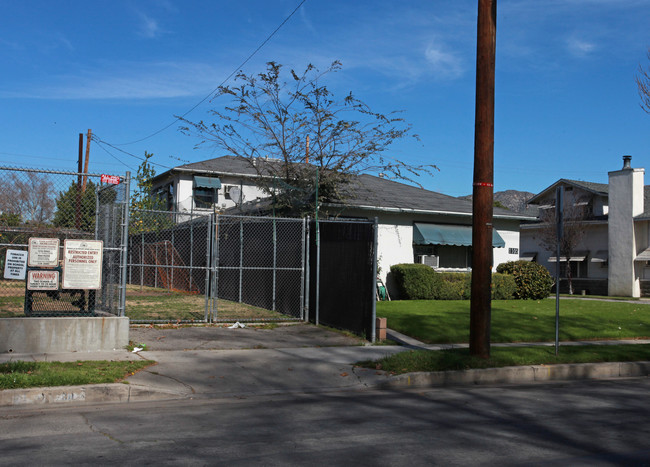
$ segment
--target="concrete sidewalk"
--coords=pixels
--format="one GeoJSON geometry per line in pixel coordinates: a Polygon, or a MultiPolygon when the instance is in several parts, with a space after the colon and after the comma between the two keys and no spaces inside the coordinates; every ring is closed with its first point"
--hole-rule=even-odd
{"type": "MultiPolygon", "coordinates": [[[[306,393],[373,388],[410,388],[457,384],[476,384],[529,383],[541,381],[642,376],[650,375],[650,362],[538,366],[427,373],[415,373],[393,376],[381,371],[354,367],[355,362],[375,359],[414,348],[440,349],[462,346],[458,345],[427,346],[393,331],[389,331],[389,337],[404,344],[400,346],[367,346],[359,339],[305,324],[267,329],[244,328],[236,329],[205,327],[169,329],[151,328],[131,328],[131,341],[146,344],[146,350],[136,353],[125,351],[28,355],[0,354],[0,361],[17,360],[67,361],[86,360],[125,360],[142,359],[155,360],[157,364],[126,378],[127,383],[51,388],[0,390],[0,406],[78,402],[95,403],[197,398],[244,398],[262,395],[306,393]]],[[[643,344],[649,341],[630,341],[643,344]]]]}

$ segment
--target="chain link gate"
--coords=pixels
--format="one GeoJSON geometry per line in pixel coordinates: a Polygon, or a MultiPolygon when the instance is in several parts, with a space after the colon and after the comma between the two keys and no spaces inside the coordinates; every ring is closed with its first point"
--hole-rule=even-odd
{"type": "Polygon", "coordinates": [[[287,321],[305,319],[305,220],[295,219],[231,216],[207,212],[197,213],[131,209],[127,274],[126,312],[132,322],[155,323],[287,321]]]}
{"type": "Polygon", "coordinates": [[[215,241],[212,255],[211,310],[211,320],[215,322],[248,321],[306,320],[305,311],[306,219],[215,215],[214,220],[215,241]]]}
{"type": "Polygon", "coordinates": [[[106,313],[124,316],[124,275],[126,245],[125,228],[128,222],[128,193],[129,177],[113,177],[114,185],[103,185],[100,174],[93,174],[10,167],[0,167],[0,183],[4,192],[0,202],[0,270],[3,274],[0,283],[0,317],[41,316],[94,316],[106,313]],[[72,245],[93,247],[101,245],[95,257],[69,255],[77,264],[69,262],[68,281],[63,267],[66,251],[72,252],[72,245]],[[72,272],[87,267],[98,285],[90,288],[82,281],[70,279],[72,272]],[[28,258],[29,244],[40,247],[28,258]],[[91,264],[99,257],[103,258],[100,265],[91,264]],[[49,257],[45,260],[39,259],[42,251],[49,257]],[[70,287],[75,281],[79,284],[77,288],[70,287]]]}

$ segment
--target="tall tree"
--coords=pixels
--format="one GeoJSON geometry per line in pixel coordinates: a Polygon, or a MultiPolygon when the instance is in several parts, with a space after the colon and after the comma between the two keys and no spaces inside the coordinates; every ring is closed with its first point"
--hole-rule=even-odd
{"type": "Polygon", "coordinates": [[[56,200],[56,210],[54,214],[53,226],[63,228],[78,228],[86,232],[90,232],[94,231],[95,225],[96,203],[96,184],[91,181],[87,181],[86,190],[81,194],[78,182],[73,181],[70,186],[65,192],[61,192],[56,200]]]}
{"type": "MultiPolygon", "coordinates": [[[[646,112],[650,113],[650,65],[645,68],[639,64],[639,73],[636,77],[636,81],[638,88],[639,94],[641,98],[641,106],[646,112]]],[[[647,56],[650,61],[650,48],[647,53],[647,56]]]]}
{"type": "Polygon", "coordinates": [[[12,172],[2,179],[3,195],[0,199],[0,209],[3,213],[17,215],[26,223],[44,224],[52,220],[55,204],[54,186],[51,180],[45,175],[40,175],[33,172],[12,172]]]}
{"type": "Polygon", "coordinates": [[[422,172],[431,173],[432,165],[409,165],[395,157],[387,155],[387,150],[395,141],[411,135],[411,127],[395,111],[388,114],[377,113],[351,93],[339,100],[322,82],[327,74],[340,70],[341,64],[336,60],[323,72],[309,64],[301,74],[291,69],[286,80],[282,65],[272,62],[268,63],[265,71],[256,75],[237,74],[234,85],[220,87],[216,97],[229,100],[222,110],[210,110],[214,122],[191,122],[183,119],[186,124],[181,131],[200,137],[198,145],[213,144],[230,154],[244,158],[257,170],[260,188],[279,205],[295,215],[314,210],[315,198],[344,201],[344,188],[354,175],[361,173],[382,173],[397,179],[414,181],[422,172]]]}
{"type": "MultiPolygon", "coordinates": [[[[577,200],[568,196],[564,198],[563,215],[563,223],[562,236],[560,239],[560,258],[556,258],[556,267],[560,267],[564,264],[565,272],[564,276],[566,277],[569,289],[569,294],[573,294],[573,277],[570,258],[574,256],[585,234],[586,226],[585,221],[588,220],[588,212],[586,212],[587,200],[577,200]]],[[[557,231],[555,208],[541,210],[539,218],[541,222],[538,237],[539,244],[548,251],[556,253],[557,249],[557,231]]],[[[558,283],[555,287],[559,287],[558,283]]]]}
{"type": "Polygon", "coordinates": [[[172,223],[168,214],[160,212],[164,210],[164,202],[152,194],[152,180],[156,173],[154,168],[150,161],[154,154],[145,151],[145,158],[138,168],[135,178],[135,187],[131,194],[131,206],[130,233],[138,233],[157,230],[171,225],[172,223]]]}

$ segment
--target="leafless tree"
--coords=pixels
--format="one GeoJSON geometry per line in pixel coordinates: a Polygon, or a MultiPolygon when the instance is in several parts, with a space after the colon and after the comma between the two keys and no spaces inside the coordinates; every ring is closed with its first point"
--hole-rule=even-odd
{"type": "MultiPolygon", "coordinates": [[[[635,79],[638,87],[638,91],[641,99],[641,104],[640,104],[644,111],[650,114],[650,66],[645,68],[639,64],[638,74],[635,79]]],[[[648,59],[650,60],[650,48],[647,54],[648,59]]]]}
{"type": "MultiPolygon", "coordinates": [[[[585,234],[585,222],[588,218],[588,214],[586,211],[586,204],[583,202],[576,203],[572,198],[565,199],[563,214],[563,223],[562,236],[560,240],[560,258],[556,258],[556,267],[560,267],[561,259],[566,260],[566,276],[569,288],[569,294],[573,294],[572,273],[569,260],[575,253],[585,234]]],[[[540,246],[553,253],[557,253],[557,225],[556,220],[555,207],[541,210],[539,217],[541,224],[538,238],[540,246]]],[[[559,288],[559,283],[555,285],[559,288]]]]}
{"type": "Polygon", "coordinates": [[[325,76],[340,69],[342,64],[335,62],[323,72],[310,65],[301,73],[293,71],[283,73],[282,66],[270,61],[265,71],[255,75],[238,74],[234,85],[220,87],[216,97],[228,100],[223,110],[212,110],[213,122],[193,122],[183,119],[186,125],[180,130],[200,137],[200,144],[212,144],[229,154],[245,158],[258,171],[260,188],[273,198],[275,205],[295,214],[313,211],[315,199],[344,201],[344,188],[354,175],[361,173],[382,173],[392,178],[412,181],[423,173],[432,173],[433,165],[409,165],[398,159],[394,152],[388,157],[387,150],[395,141],[412,135],[410,126],[396,113],[381,114],[373,111],[351,93],[338,100],[322,82],[325,76]]]}
{"type": "Polygon", "coordinates": [[[0,210],[6,214],[19,215],[22,222],[41,224],[51,221],[55,207],[55,191],[52,181],[44,175],[39,175],[32,172],[22,172],[18,173],[11,173],[3,179],[3,193],[0,199],[0,210]]]}

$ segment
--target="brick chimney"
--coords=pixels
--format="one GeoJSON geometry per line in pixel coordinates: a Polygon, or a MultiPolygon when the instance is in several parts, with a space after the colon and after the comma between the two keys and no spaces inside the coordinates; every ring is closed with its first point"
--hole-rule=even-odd
{"type": "Polygon", "coordinates": [[[610,296],[625,296],[640,297],[640,282],[641,264],[635,264],[634,260],[637,255],[639,249],[637,244],[639,240],[635,228],[634,217],[644,212],[644,168],[631,168],[631,156],[627,155],[623,157],[623,166],[621,170],[609,172],[608,219],[608,242],[609,256],[608,279],[608,292],[610,296]]]}

